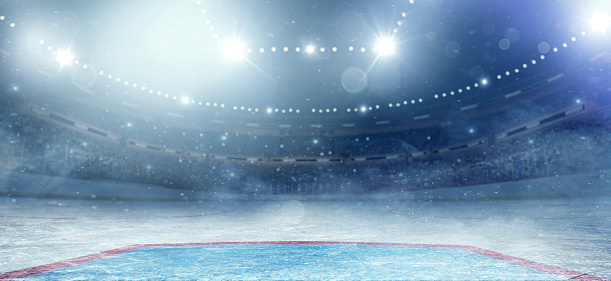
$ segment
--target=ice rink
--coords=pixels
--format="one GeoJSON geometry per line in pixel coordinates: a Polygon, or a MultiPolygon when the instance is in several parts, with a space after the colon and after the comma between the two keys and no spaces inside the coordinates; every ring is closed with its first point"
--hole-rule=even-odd
{"type": "MultiPolygon", "coordinates": [[[[611,278],[611,176],[607,170],[588,174],[509,183],[397,194],[314,196],[263,196],[256,199],[237,196],[218,195],[214,198],[191,198],[185,201],[175,200],[120,200],[41,198],[9,196],[5,187],[0,205],[0,272],[9,272],[75,258],[131,245],[143,244],[276,241],[321,241],[431,244],[473,246],[538,263],[600,277],[611,278]]],[[[433,271],[429,277],[436,279],[433,271]]]]}
{"type": "Polygon", "coordinates": [[[0,0],[0,280],[539,280],[611,280],[611,0],[487,0],[230,1],[166,1],[0,0]]]}

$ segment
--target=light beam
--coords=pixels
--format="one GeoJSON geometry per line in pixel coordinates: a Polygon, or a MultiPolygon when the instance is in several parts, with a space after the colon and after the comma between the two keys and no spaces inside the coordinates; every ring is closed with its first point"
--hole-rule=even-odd
{"type": "Polygon", "coordinates": [[[232,40],[225,43],[223,47],[223,51],[225,55],[225,57],[231,60],[237,60],[243,58],[244,52],[244,47],[242,43],[236,40],[232,40]]]}
{"type": "Polygon", "coordinates": [[[394,40],[391,38],[381,38],[378,42],[376,48],[380,55],[390,55],[394,53],[395,48],[394,44],[394,40]]]}
{"type": "Polygon", "coordinates": [[[56,59],[59,63],[61,67],[66,66],[68,66],[72,64],[74,57],[69,49],[65,50],[61,50],[57,52],[56,59]]]}
{"type": "Polygon", "coordinates": [[[590,21],[591,27],[593,31],[596,31],[605,32],[606,30],[609,26],[611,22],[611,20],[608,14],[606,13],[595,12],[590,21]]]}

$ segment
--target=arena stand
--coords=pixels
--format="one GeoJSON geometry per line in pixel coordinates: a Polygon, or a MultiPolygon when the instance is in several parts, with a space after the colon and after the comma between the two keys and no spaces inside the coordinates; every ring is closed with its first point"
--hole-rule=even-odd
{"type": "MultiPolygon", "coordinates": [[[[2,124],[2,168],[22,172],[103,181],[119,181],[162,185],[170,188],[207,190],[218,188],[249,193],[360,193],[439,188],[526,179],[590,171],[609,167],[608,151],[596,151],[610,147],[609,128],[608,108],[598,108],[593,102],[583,102],[523,123],[490,136],[441,147],[415,147],[403,141],[394,141],[387,147],[377,146],[366,137],[348,137],[336,152],[328,154],[331,149],[323,144],[331,141],[320,138],[320,143],[313,144],[311,139],[303,138],[291,143],[296,147],[305,146],[300,152],[290,151],[283,156],[279,151],[284,150],[280,144],[272,150],[254,155],[223,154],[213,150],[199,151],[150,143],[126,137],[85,123],[30,103],[24,105],[2,124]],[[309,154],[310,147],[318,148],[309,154]]],[[[244,146],[254,138],[249,136],[233,146],[244,146]]],[[[266,138],[262,136],[260,145],[264,146],[266,138]]]]}

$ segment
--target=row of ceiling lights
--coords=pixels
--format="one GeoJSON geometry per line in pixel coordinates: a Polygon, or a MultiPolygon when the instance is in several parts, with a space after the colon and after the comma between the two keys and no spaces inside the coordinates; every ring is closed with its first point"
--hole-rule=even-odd
{"type": "MultiPolygon", "coordinates": [[[[271,107],[261,110],[257,107],[239,106],[227,106],[223,103],[206,101],[197,101],[188,97],[180,97],[151,89],[143,85],[136,83],[131,83],[104,71],[102,69],[97,73],[108,78],[129,87],[138,88],[143,92],[178,101],[183,104],[196,104],[201,106],[227,108],[251,112],[282,113],[300,113],[304,110],[297,108],[287,108],[289,109],[271,107]]],[[[53,53],[61,66],[78,65],[86,69],[92,66],[86,64],[81,64],[70,52],[70,50],[55,50],[55,48],[49,45],[46,49],[53,53]]],[[[354,107],[348,107],[343,110],[335,108],[312,108],[311,113],[352,112],[364,112],[381,109],[385,106],[378,105],[370,106],[365,105],[354,107]]],[[[491,82],[487,79],[483,79],[477,83],[455,90],[433,95],[434,99],[444,98],[458,94],[486,85],[491,82]]],[[[592,18],[591,24],[594,31],[605,31],[611,21],[608,16],[598,13],[592,18]]],[[[503,73],[496,76],[497,80],[501,80],[505,77],[520,73],[521,69],[527,69],[529,64],[537,64],[537,60],[533,59],[528,63],[524,63],[519,67],[512,70],[507,70],[503,73]]],[[[390,102],[387,108],[393,108],[424,102],[423,98],[417,98],[419,99],[405,100],[401,102],[390,102]]],[[[314,46],[307,46],[304,48],[306,52],[315,52],[314,46]]],[[[402,21],[398,21],[394,33],[402,25],[402,21]]],[[[561,48],[555,47],[551,49],[554,53],[558,52],[561,48]]],[[[12,22],[9,25],[10,29],[16,27],[16,23],[12,22]]],[[[0,21],[5,21],[6,17],[0,14],[0,21]]],[[[576,42],[577,38],[573,36],[569,42],[576,42]]],[[[545,60],[545,55],[541,54],[538,59],[545,60]]],[[[565,42],[561,46],[566,49],[569,45],[565,42]]],[[[337,52],[337,47],[332,47],[330,51],[337,52]]],[[[402,11],[401,16],[406,18],[406,13],[402,11]]],[[[586,32],[582,31],[580,36],[586,36],[586,32]]],[[[287,52],[289,47],[283,47],[283,51],[287,52]]],[[[354,49],[351,45],[348,50],[353,52],[354,49]]],[[[45,40],[40,40],[41,45],[45,44],[45,40]]],[[[302,50],[298,46],[295,50],[302,50]]],[[[327,51],[321,47],[320,51],[327,51]]],[[[365,53],[365,48],[360,50],[365,53]]],[[[379,51],[377,47],[375,51],[379,51]]],[[[203,14],[206,14],[205,9],[203,14]]]]}

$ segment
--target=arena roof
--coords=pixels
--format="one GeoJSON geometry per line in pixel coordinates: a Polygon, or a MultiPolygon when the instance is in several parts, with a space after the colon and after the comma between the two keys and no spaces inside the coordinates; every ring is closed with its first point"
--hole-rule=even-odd
{"type": "Polygon", "coordinates": [[[0,5],[3,55],[12,68],[5,69],[8,87],[28,87],[23,80],[9,78],[27,70],[50,83],[41,86],[45,92],[65,92],[66,87],[79,94],[84,102],[98,103],[100,99],[153,118],[156,113],[166,118],[228,122],[238,120],[254,130],[271,118],[274,128],[287,123],[279,120],[304,120],[315,129],[333,124],[345,129],[363,123],[379,125],[391,124],[396,119],[418,121],[432,117],[439,106],[461,111],[481,108],[490,96],[506,97],[522,90],[527,81],[554,82],[607,48],[608,11],[611,7],[603,1],[435,1],[408,0],[354,1],[269,1],[46,1],[42,4],[34,1],[7,1],[0,5]]]}

